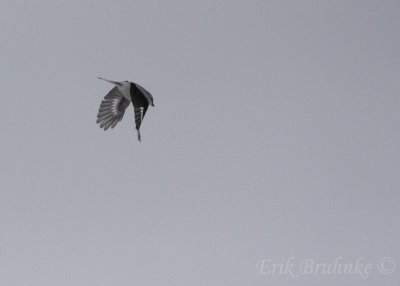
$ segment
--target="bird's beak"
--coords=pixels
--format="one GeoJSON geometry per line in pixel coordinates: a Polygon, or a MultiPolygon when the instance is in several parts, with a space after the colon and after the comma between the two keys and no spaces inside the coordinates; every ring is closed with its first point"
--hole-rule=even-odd
{"type": "Polygon", "coordinates": [[[105,81],[106,81],[115,85],[121,85],[121,83],[109,80],[99,77],[97,78],[105,81]]]}

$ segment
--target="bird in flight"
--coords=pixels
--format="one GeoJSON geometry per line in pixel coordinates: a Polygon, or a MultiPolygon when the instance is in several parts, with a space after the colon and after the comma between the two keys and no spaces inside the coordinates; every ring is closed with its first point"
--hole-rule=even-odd
{"type": "Polygon", "coordinates": [[[97,116],[97,124],[100,124],[100,128],[108,129],[109,127],[114,128],[118,122],[122,120],[126,109],[132,101],[134,109],[136,129],[138,134],[138,140],[141,141],[140,128],[149,105],[154,106],[153,96],[148,91],[138,84],[127,81],[117,82],[98,77],[100,79],[115,85],[115,87],[108,92],[101,103],[97,116]]]}

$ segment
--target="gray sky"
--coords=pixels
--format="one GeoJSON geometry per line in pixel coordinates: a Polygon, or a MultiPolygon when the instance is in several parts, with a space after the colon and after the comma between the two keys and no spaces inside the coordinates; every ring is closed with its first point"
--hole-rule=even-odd
{"type": "Polygon", "coordinates": [[[399,219],[400,129],[400,56],[400,1],[168,1],[63,1],[3,1],[1,5],[0,101],[1,105],[0,242],[0,279],[4,285],[281,285],[395,285],[400,279],[399,219]],[[102,98],[112,87],[96,76],[138,82],[154,95],[156,107],[149,110],[142,126],[142,143],[137,142],[132,107],[128,108],[124,118],[113,130],[105,132],[96,125],[96,114],[102,98]],[[338,256],[350,263],[360,257],[374,266],[366,279],[356,275],[301,275],[297,279],[281,274],[260,274],[256,263],[263,259],[278,262],[293,256],[296,263],[308,258],[316,262],[333,263],[338,256]],[[397,262],[395,273],[384,275],[378,271],[377,262],[386,255],[397,262]]]}

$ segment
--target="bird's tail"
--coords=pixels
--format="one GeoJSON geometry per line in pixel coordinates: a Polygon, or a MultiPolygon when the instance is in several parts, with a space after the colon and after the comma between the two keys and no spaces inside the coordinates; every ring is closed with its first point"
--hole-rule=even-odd
{"type": "Polygon", "coordinates": [[[99,77],[97,78],[108,82],[116,85],[120,85],[120,83],[118,82],[112,81],[107,79],[101,78],[103,77],[99,77]]]}
{"type": "Polygon", "coordinates": [[[140,129],[137,129],[138,137],[138,141],[141,142],[141,138],[140,129]]]}

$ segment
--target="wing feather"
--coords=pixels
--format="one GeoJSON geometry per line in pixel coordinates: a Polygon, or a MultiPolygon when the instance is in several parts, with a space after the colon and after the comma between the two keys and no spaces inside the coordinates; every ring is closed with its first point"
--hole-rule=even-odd
{"type": "Polygon", "coordinates": [[[100,122],[100,128],[104,128],[106,131],[109,127],[114,128],[118,122],[122,120],[124,114],[126,109],[130,105],[130,101],[125,98],[121,93],[118,88],[119,87],[114,87],[104,98],[100,105],[100,107],[97,115],[97,119],[96,123],[99,124],[100,122]]]}

